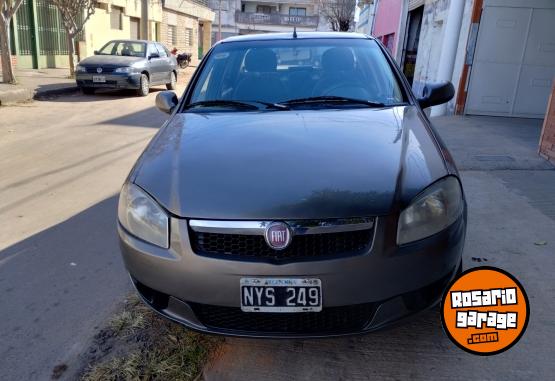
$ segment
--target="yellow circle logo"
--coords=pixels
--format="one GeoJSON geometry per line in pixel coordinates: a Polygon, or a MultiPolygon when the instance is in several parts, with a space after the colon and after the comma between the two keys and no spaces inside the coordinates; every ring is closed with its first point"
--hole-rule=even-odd
{"type": "Polygon", "coordinates": [[[493,355],[507,350],[519,340],[525,331],[529,320],[529,304],[527,296],[522,286],[515,277],[503,270],[492,267],[478,267],[466,271],[454,280],[444,294],[442,304],[442,321],[445,331],[451,340],[462,349],[473,354],[484,355],[493,355]]]}

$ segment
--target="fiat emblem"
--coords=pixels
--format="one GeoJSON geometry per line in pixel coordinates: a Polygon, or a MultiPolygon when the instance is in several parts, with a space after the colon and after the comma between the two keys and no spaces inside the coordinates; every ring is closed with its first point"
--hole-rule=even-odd
{"type": "Polygon", "coordinates": [[[103,69],[100,67],[99,67],[96,69],[97,73],[102,73],[103,69]]]}
{"type": "Polygon", "coordinates": [[[266,227],[265,234],[265,239],[269,247],[275,250],[282,250],[288,247],[291,241],[292,237],[291,231],[288,225],[282,222],[272,222],[266,227]]]}

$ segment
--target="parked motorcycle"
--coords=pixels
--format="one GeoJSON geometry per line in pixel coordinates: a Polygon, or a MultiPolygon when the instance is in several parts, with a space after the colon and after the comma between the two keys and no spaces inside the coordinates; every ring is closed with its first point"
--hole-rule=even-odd
{"type": "Polygon", "coordinates": [[[186,68],[191,62],[192,58],[192,54],[190,53],[185,53],[177,54],[177,48],[173,48],[171,52],[176,58],[178,64],[181,69],[186,68]]]}

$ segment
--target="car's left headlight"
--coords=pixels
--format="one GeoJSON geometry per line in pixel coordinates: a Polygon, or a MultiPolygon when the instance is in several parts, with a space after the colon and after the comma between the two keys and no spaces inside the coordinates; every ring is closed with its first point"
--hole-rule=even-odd
{"type": "Polygon", "coordinates": [[[132,69],[131,67],[119,67],[121,68],[116,68],[114,71],[114,73],[129,73],[133,70],[132,69]]]}
{"type": "Polygon", "coordinates": [[[457,178],[452,176],[448,176],[438,181],[431,185],[417,196],[406,209],[401,212],[399,219],[397,233],[397,244],[401,245],[428,237],[441,231],[449,226],[459,218],[463,210],[464,205],[461,186],[457,178]]]}
{"type": "Polygon", "coordinates": [[[137,186],[131,183],[126,183],[121,190],[118,207],[118,217],[120,222],[127,231],[133,235],[143,240],[158,246],[165,248],[169,248],[169,218],[165,211],[145,192],[137,186]]]}
{"type": "Polygon", "coordinates": [[[85,67],[81,65],[77,65],[75,69],[76,72],[79,73],[85,73],[87,72],[85,67]]]}

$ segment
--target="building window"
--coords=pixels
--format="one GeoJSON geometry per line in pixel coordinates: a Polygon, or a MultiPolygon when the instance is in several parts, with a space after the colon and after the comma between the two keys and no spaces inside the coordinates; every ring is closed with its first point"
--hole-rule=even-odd
{"type": "Polygon", "coordinates": [[[257,5],[256,12],[259,13],[268,14],[272,13],[272,8],[271,6],[263,5],[257,5]]]}
{"type": "Polygon", "coordinates": [[[289,10],[289,15],[292,16],[306,16],[306,8],[290,7],[289,10]]]}
{"type": "Polygon", "coordinates": [[[189,28],[185,28],[185,44],[188,46],[193,46],[193,29],[189,28]]]}
{"type": "Polygon", "coordinates": [[[111,29],[116,29],[121,30],[123,29],[122,24],[123,7],[112,6],[111,9],[110,17],[111,29]]]}
{"type": "Polygon", "coordinates": [[[167,41],[174,46],[177,44],[177,27],[174,25],[168,25],[167,30],[167,41]]]}

